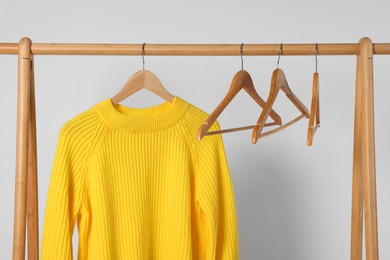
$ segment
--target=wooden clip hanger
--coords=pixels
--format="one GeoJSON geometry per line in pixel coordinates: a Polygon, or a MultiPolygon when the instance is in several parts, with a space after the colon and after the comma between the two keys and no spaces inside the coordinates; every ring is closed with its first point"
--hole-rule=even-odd
{"type": "Polygon", "coordinates": [[[162,83],[156,75],[150,71],[144,69],[144,50],[145,42],[142,46],[143,70],[138,71],[131,76],[128,80],[124,86],[115,96],[110,99],[114,105],[117,104],[128,97],[142,89],[145,88],[166,100],[172,102],[175,97],[164,87],[162,83]]]}
{"type": "Polygon", "coordinates": [[[307,146],[311,146],[313,142],[313,138],[318,127],[320,127],[320,117],[319,96],[319,75],[317,71],[317,43],[316,45],[315,55],[316,65],[316,70],[313,75],[312,96],[310,115],[308,128],[307,139],[307,146]],[[315,121],[315,126],[314,124],[315,121]]]}
{"type": "MultiPolygon", "coordinates": [[[[259,106],[263,108],[265,106],[265,102],[259,95],[255,89],[252,79],[250,75],[247,71],[243,70],[243,64],[242,69],[235,74],[232,81],[228,92],[224,98],[214,111],[212,112],[202,125],[198,129],[197,139],[200,140],[206,135],[220,134],[223,133],[239,131],[254,128],[255,125],[226,129],[216,131],[212,131],[208,132],[209,129],[217,119],[222,112],[234,98],[241,89],[243,89],[252,97],[259,106]]],[[[270,117],[275,121],[264,126],[281,125],[282,123],[280,116],[276,112],[271,109],[269,112],[270,117]]],[[[242,44],[241,45],[241,60],[242,58],[242,44]]]]}
{"type": "MultiPolygon", "coordinates": [[[[287,80],[283,71],[277,67],[272,74],[270,92],[265,106],[253,130],[252,135],[252,143],[255,144],[259,138],[264,137],[277,132],[289,126],[298,121],[304,117],[309,118],[309,113],[307,109],[299,99],[298,99],[289,86],[287,80]],[[300,110],[302,114],[296,118],[289,122],[277,128],[262,134],[262,130],[266,124],[265,122],[271,110],[280,89],[284,92],[293,104],[300,110]]],[[[281,48],[279,52],[278,66],[281,52],[281,48]]]]}

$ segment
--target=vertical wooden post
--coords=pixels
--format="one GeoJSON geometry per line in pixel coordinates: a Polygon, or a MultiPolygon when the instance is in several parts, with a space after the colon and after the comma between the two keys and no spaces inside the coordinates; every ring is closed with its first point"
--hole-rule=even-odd
{"type": "Polygon", "coordinates": [[[362,260],[362,238],[363,216],[363,185],[362,162],[361,153],[362,135],[361,128],[362,118],[361,120],[362,112],[362,107],[361,103],[362,93],[362,75],[361,64],[362,62],[361,55],[357,55],[356,74],[355,106],[354,119],[354,138],[353,161],[353,169],[352,192],[352,205],[351,228],[351,249],[350,254],[351,260],[362,260]]]}
{"type": "Polygon", "coordinates": [[[28,152],[29,122],[30,116],[29,112],[30,108],[30,87],[31,65],[30,57],[31,51],[31,39],[24,37],[19,41],[18,60],[18,90],[17,125],[16,156],[15,194],[14,209],[14,222],[13,245],[13,260],[22,260],[25,256],[25,244],[26,222],[26,201],[27,179],[28,157],[28,152]]]}
{"type": "Polygon", "coordinates": [[[361,80],[362,98],[361,96],[362,113],[361,118],[362,122],[361,126],[362,136],[362,143],[361,148],[362,162],[364,205],[365,242],[366,244],[366,260],[378,260],[378,241],[377,218],[376,184],[375,153],[374,113],[373,82],[373,44],[369,38],[363,38],[360,40],[361,48],[359,57],[361,60],[361,80]]]}
{"type": "Polygon", "coordinates": [[[365,243],[366,245],[366,260],[378,260],[378,241],[377,218],[376,188],[375,163],[375,144],[374,121],[373,77],[373,44],[369,38],[363,38],[359,41],[360,47],[360,52],[357,57],[357,75],[356,88],[355,111],[355,126],[354,149],[353,172],[353,191],[352,214],[351,247],[351,259],[358,260],[362,258],[361,248],[362,240],[362,213],[364,208],[365,243]]]}
{"type": "Polygon", "coordinates": [[[28,260],[39,260],[39,244],[38,201],[37,166],[37,153],[36,130],[35,94],[34,73],[34,64],[33,55],[31,55],[31,66],[30,89],[30,112],[29,129],[28,152],[28,162],[27,185],[27,216],[28,252],[28,260]]]}

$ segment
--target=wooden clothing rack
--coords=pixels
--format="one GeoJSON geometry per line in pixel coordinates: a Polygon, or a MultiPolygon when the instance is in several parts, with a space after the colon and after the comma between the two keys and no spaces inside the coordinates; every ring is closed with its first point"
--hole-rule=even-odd
{"type": "MultiPolygon", "coordinates": [[[[27,37],[23,37],[18,43],[0,43],[0,54],[18,54],[18,81],[16,164],[13,244],[13,260],[21,260],[25,258],[26,224],[28,229],[28,259],[39,260],[38,203],[37,173],[36,130],[33,55],[140,55],[141,44],[68,44],[34,43],[27,37]]],[[[351,260],[362,260],[362,244],[363,210],[364,216],[366,255],[366,260],[378,260],[378,245],[376,189],[375,150],[374,123],[373,77],[373,55],[384,54],[390,54],[390,43],[381,43],[373,44],[369,38],[365,37],[357,43],[317,44],[317,55],[357,55],[357,61],[354,124],[354,133],[351,228],[351,249],[350,254],[351,260]]],[[[240,55],[240,44],[146,44],[145,55],[182,55],[187,56],[240,55]]],[[[245,44],[245,55],[278,55],[280,44],[245,44]]],[[[315,44],[283,44],[283,55],[314,55],[315,44]]]]}

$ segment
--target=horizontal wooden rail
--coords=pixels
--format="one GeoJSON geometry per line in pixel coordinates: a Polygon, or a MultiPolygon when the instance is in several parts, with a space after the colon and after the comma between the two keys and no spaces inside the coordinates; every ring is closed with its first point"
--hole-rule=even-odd
{"type": "MultiPolygon", "coordinates": [[[[87,44],[79,43],[75,44],[53,43],[32,43],[31,49],[33,55],[141,55],[141,50],[142,44],[87,44]]],[[[145,44],[145,55],[170,56],[235,56],[240,55],[240,44],[145,44]]],[[[359,43],[338,43],[336,44],[318,44],[318,55],[359,55],[359,43]]],[[[243,44],[243,55],[250,56],[257,56],[279,55],[280,44],[243,44]]],[[[315,43],[311,44],[282,44],[282,55],[314,55],[315,43]]],[[[0,43],[0,54],[18,54],[18,43],[0,43]]],[[[374,54],[390,54],[390,43],[377,43],[373,45],[374,54]]]]}

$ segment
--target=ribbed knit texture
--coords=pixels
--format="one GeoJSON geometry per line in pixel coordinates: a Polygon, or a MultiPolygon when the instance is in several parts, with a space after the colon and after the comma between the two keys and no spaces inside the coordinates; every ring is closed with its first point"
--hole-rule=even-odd
{"type": "MultiPolygon", "coordinates": [[[[239,247],[236,208],[232,183],[221,134],[206,136],[200,141],[196,140],[197,130],[208,116],[205,112],[175,95],[173,102],[165,102],[148,108],[131,108],[119,104],[113,105],[110,98],[105,99],[67,121],[59,131],[56,151],[48,191],[44,220],[41,254],[41,260],[66,260],[73,259],[72,238],[76,224],[79,231],[78,260],[239,260],[239,247]]],[[[209,131],[221,129],[217,120],[209,131]]]]}

